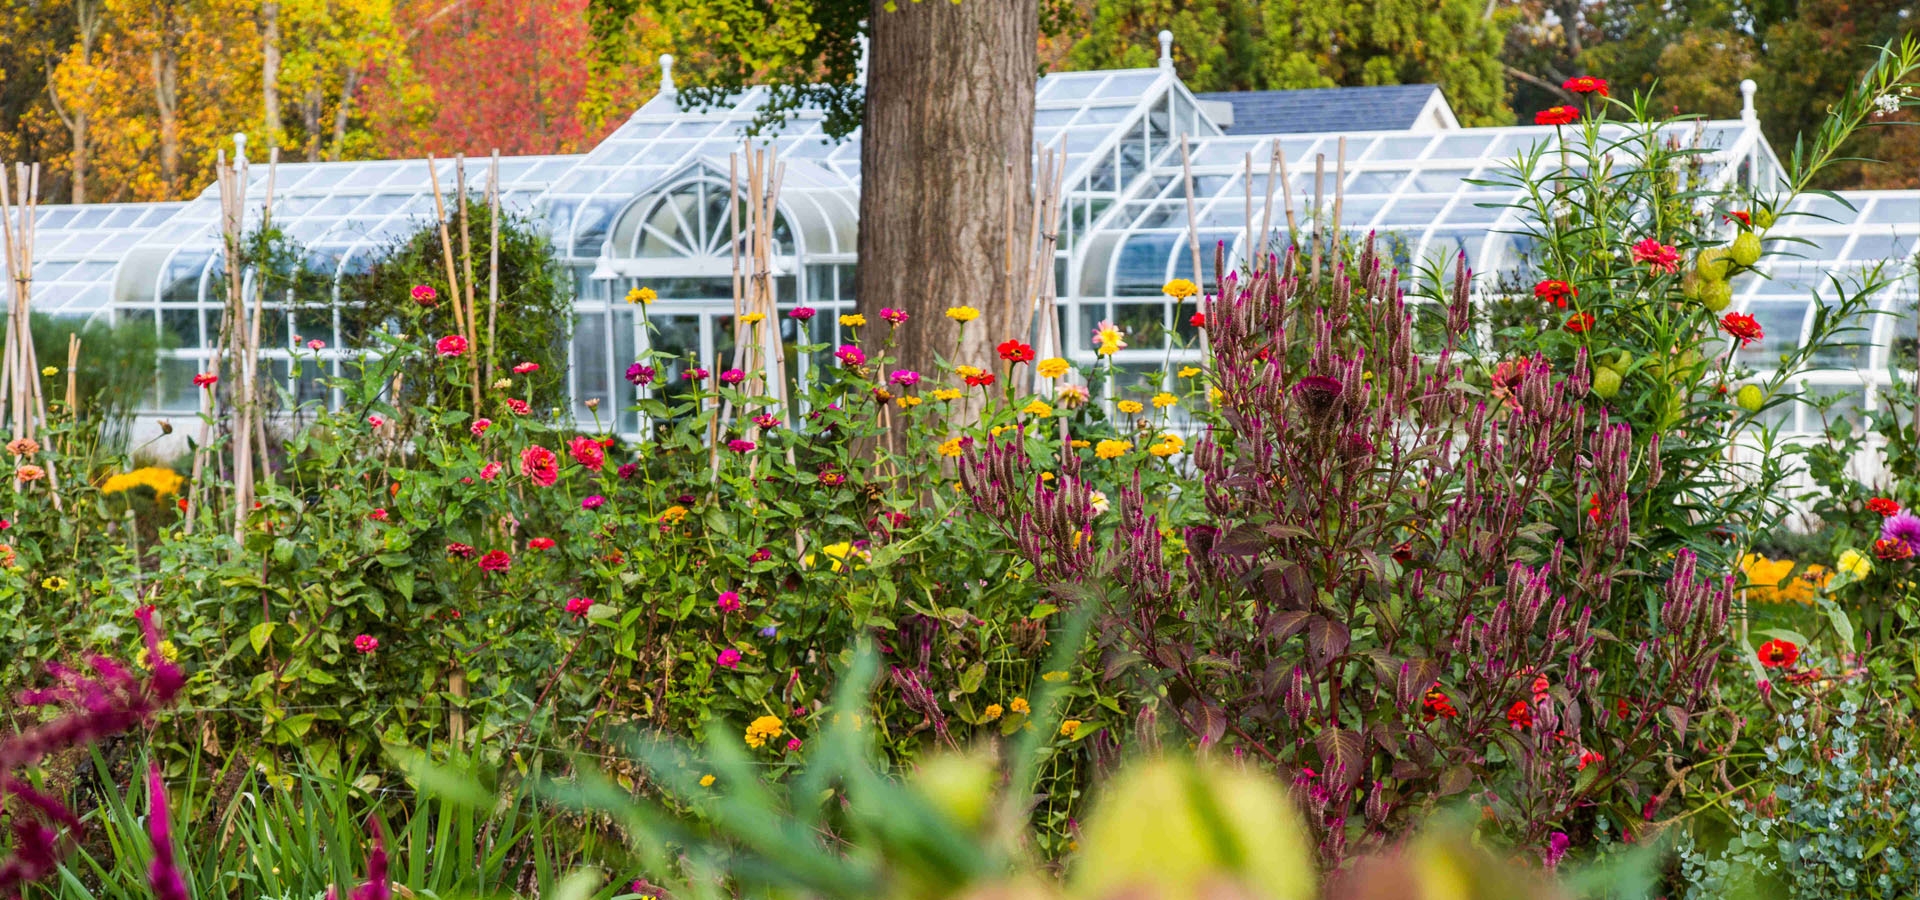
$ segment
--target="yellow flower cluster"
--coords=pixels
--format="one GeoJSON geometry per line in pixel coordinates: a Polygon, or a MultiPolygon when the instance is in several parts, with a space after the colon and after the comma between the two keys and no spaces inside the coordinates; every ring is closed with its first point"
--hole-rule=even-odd
{"type": "Polygon", "coordinates": [[[754,720],[747,728],[744,735],[745,744],[753,748],[760,748],[769,740],[780,737],[783,733],[783,723],[779,718],[771,715],[765,715],[754,720]]]}
{"type": "Polygon", "coordinates": [[[1094,448],[1098,459],[1114,459],[1127,453],[1134,447],[1130,441],[1106,439],[1100,441],[1094,448]]]}
{"type": "Polygon", "coordinates": [[[667,508],[660,516],[660,522],[668,524],[678,523],[688,515],[688,509],[678,505],[674,505],[667,508]]]}
{"type": "Polygon", "coordinates": [[[1169,432],[1161,434],[1154,444],[1148,447],[1148,451],[1155,456],[1163,458],[1179,453],[1184,447],[1184,440],[1177,434],[1169,432]]]}
{"type": "Polygon", "coordinates": [[[1179,400],[1172,394],[1164,391],[1156,394],[1151,398],[1152,405],[1157,409],[1164,409],[1176,405],[1179,400]]]}
{"type": "Polygon", "coordinates": [[[847,314],[839,317],[839,322],[843,327],[854,328],[860,327],[867,324],[865,317],[860,314],[847,314]]]}
{"type": "Polygon", "coordinates": [[[951,401],[959,398],[962,394],[961,390],[953,388],[941,388],[933,391],[932,395],[935,400],[942,401],[951,401]]]}
{"type": "Polygon", "coordinates": [[[1063,721],[1060,727],[1060,735],[1067,738],[1073,738],[1082,724],[1080,720],[1072,719],[1068,719],[1063,721]]]}
{"type": "Polygon", "coordinates": [[[1069,370],[1070,364],[1068,360],[1058,357],[1053,357],[1039,361],[1036,365],[1036,371],[1043,377],[1051,379],[1059,378],[1069,370]]]}
{"type": "Polygon", "coordinates": [[[983,374],[983,370],[977,367],[966,365],[960,365],[955,368],[956,373],[964,378],[972,378],[977,377],[983,374]]]}
{"type": "Polygon", "coordinates": [[[1033,399],[1020,412],[1040,418],[1050,418],[1053,413],[1053,408],[1041,400],[1033,399]]]}
{"type": "Polygon", "coordinates": [[[766,317],[764,313],[756,312],[744,314],[741,320],[744,324],[752,325],[764,321],[766,317]]]}
{"type": "Polygon", "coordinates": [[[919,397],[910,395],[900,397],[895,401],[902,409],[908,409],[922,404],[923,400],[919,397]]]}
{"type": "Polygon", "coordinates": [[[1009,707],[1012,712],[1019,714],[1027,714],[1031,712],[1029,702],[1023,697],[1016,697],[1010,702],[1009,707]]]}
{"type": "Polygon", "coordinates": [[[1189,378],[1201,374],[1202,370],[1199,367],[1187,366],[1178,371],[1178,376],[1184,378],[1189,378]]]}
{"type": "Polygon", "coordinates": [[[1791,560],[1773,560],[1761,555],[1749,554],[1741,559],[1741,570],[1748,584],[1746,595],[1749,600],[1759,603],[1787,603],[1810,604],[1818,594],[1831,580],[1833,573],[1824,566],[1809,564],[1799,575],[1791,575],[1797,564],[1791,560]]]}
{"type": "Polygon", "coordinates": [[[997,703],[993,703],[986,706],[983,712],[982,721],[990,722],[998,719],[1003,715],[1004,711],[1003,707],[997,703]]]}
{"type": "Polygon", "coordinates": [[[169,468],[159,467],[142,467],[129,472],[113,474],[101,484],[101,492],[105,494],[121,493],[142,486],[148,487],[157,495],[170,495],[178,493],[184,482],[184,478],[169,468]]]}
{"type": "Polygon", "coordinates": [[[949,308],[945,312],[946,317],[961,323],[969,322],[979,318],[980,310],[970,306],[961,305],[949,308]]]}
{"type": "MultiPolygon", "coordinates": [[[[178,658],[177,646],[170,640],[162,640],[159,645],[161,658],[168,663],[177,662],[178,658]]],[[[137,663],[141,668],[151,670],[153,665],[149,649],[142,648],[136,658],[137,663]]]]}
{"type": "Polygon", "coordinates": [[[952,458],[956,458],[962,455],[962,439],[959,437],[954,437],[944,441],[938,445],[938,451],[941,456],[952,458]]]}
{"type": "Polygon", "coordinates": [[[1142,403],[1129,399],[1116,402],[1116,409],[1123,414],[1134,415],[1141,413],[1145,409],[1142,403]]]}
{"type": "MultiPolygon", "coordinates": [[[[821,553],[827,556],[831,571],[838,572],[843,569],[843,562],[854,568],[859,568],[861,564],[870,558],[870,552],[857,548],[851,542],[839,542],[821,547],[821,553]]],[[[816,557],[810,552],[804,559],[805,566],[811,568],[815,565],[816,557]]],[[[960,489],[956,482],[956,490],[960,489]]]]}
{"type": "Polygon", "coordinates": [[[644,287],[637,287],[629,290],[625,298],[629,304],[636,304],[649,305],[656,300],[658,295],[653,289],[644,287]]]}

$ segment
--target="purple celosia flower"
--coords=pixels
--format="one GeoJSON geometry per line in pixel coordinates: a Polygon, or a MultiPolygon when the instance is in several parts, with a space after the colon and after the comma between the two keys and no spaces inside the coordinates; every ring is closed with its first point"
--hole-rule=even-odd
{"type": "Polygon", "coordinates": [[[1909,511],[1903,510],[1884,519],[1880,533],[1880,539],[1899,541],[1916,554],[1920,554],[1920,517],[1909,511]]]}
{"type": "Polygon", "coordinates": [[[372,829],[373,845],[368,857],[367,881],[352,893],[350,900],[388,900],[391,896],[391,884],[388,868],[388,858],[385,848],[383,830],[377,821],[369,821],[372,829]]]}
{"type": "Polygon", "coordinates": [[[628,367],[625,374],[626,379],[635,386],[643,387],[649,384],[654,380],[656,373],[652,367],[636,362],[628,367]]]}
{"type": "Polygon", "coordinates": [[[603,495],[589,495],[581,501],[582,508],[589,511],[598,509],[602,507],[606,504],[607,500],[603,495]]]}
{"type": "Polygon", "coordinates": [[[895,370],[888,378],[891,382],[902,387],[911,387],[917,384],[921,379],[921,375],[916,370],[895,370]]]}
{"type": "Polygon", "coordinates": [[[734,613],[739,611],[744,607],[738,592],[729,590],[719,593],[715,603],[716,608],[723,613],[734,613]]]}
{"type": "Polygon", "coordinates": [[[154,853],[148,880],[156,900],[188,900],[187,890],[177,865],[171,832],[169,806],[159,767],[154,763],[150,768],[148,778],[150,813],[147,823],[154,853]]]}
{"type": "Polygon", "coordinates": [[[719,376],[719,380],[726,384],[737,384],[745,380],[747,374],[742,370],[736,368],[723,371],[719,376]]]}
{"type": "Polygon", "coordinates": [[[852,345],[842,345],[833,355],[847,365],[852,366],[863,365],[866,361],[866,355],[859,347],[852,345]]]}
{"type": "Polygon", "coordinates": [[[1556,831],[1550,835],[1547,849],[1544,855],[1544,865],[1549,869],[1554,868],[1565,857],[1570,845],[1570,837],[1563,832],[1556,831]]]}
{"type": "Polygon", "coordinates": [[[720,651],[716,658],[716,665],[725,669],[733,669],[737,667],[741,659],[741,652],[734,648],[729,647],[720,651]]]}

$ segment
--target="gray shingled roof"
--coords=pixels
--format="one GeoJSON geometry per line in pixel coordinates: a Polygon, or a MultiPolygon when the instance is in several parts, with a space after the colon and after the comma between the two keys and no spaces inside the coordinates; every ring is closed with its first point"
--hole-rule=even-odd
{"type": "Polygon", "coordinates": [[[1412,126],[1439,86],[1429,84],[1314,89],[1196,93],[1199,99],[1231,103],[1234,121],[1225,131],[1229,134],[1264,134],[1348,131],[1398,130],[1412,126]]]}

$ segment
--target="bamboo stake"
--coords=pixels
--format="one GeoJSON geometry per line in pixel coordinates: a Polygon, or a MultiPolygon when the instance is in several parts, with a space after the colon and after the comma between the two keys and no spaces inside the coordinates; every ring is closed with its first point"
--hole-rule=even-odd
{"type": "Polygon", "coordinates": [[[1330,235],[1333,263],[1337,268],[1340,264],[1343,250],[1341,243],[1341,230],[1347,150],[1347,138],[1343,135],[1338,139],[1337,160],[1337,170],[1330,235]]]}
{"type": "Polygon", "coordinates": [[[490,235],[489,242],[488,332],[485,382],[491,384],[498,354],[496,325],[499,297],[500,215],[499,152],[495,147],[491,152],[488,175],[488,200],[490,235]]]}
{"type": "Polygon", "coordinates": [[[460,233],[460,249],[463,266],[463,284],[466,310],[468,314],[466,335],[471,351],[476,356],[474,376],[477,383],[480,374],[478,358],[480,348],[478,337],[478,321],[472,258],[470,216],[464,166],[464,154],[457,154],[455,163],[456,175],[456,189],[455,194],[460,233]]]}
{"type": "Polygon", "coordinates": [[[1296,218],[1295,206],[1291,187],[1290,176],[1288,172],[1284,148],[1279,141],[1274,141],[1275,155],[1282,187],[1285,215],[1289,232],[1289,244],[1297,239],[1299,230],[1296,218]]]}
{"type": "Polygon", "coordinates": [[[1188,238],[1192,259],[1193,280],[1199,284],[1202,280],[1201,256],[1198,240],[1193,178],[1188,136],[1183,134],[1181,138],[1181,155],[1186,205],[1188,216],[1188,238]]]}
{"type": "MultiPolygon", "coordinates": [[[[263,278],[256,280],[252,318],[250,329],[249,365],[253,371],[258,372],[263,315],[262,298],[265,289],[263,278]]],[[[257,441],[258,462],[261,474],[271,483],[273,476],[264,414],[264,409],[253,416],[253,439],[257,441]]],[[[263,233],[270,228],[277,176],[277,164],[280,151],[277,146],[269,148],[269,168],[263,205],[261,229],[263,233]]],[[[256,395],[253,400],[258,403],[264,400],[256,395]]]]}
{"type": "Polygon", "coordinates": [[[1272,139],[1271,144],[1263,210],[1259,235],[1259,251],[1256,256],[1255,269],[1256,274],[1266,270],[1269,255],[1267,249],[1271,240],[1271,220],[1272,204],[1277,166],[1281,152],[1279,139],[1272,139]]]}
{"type": "Polygon", "coordinates": [[[1245,155],[1243,180],[1245,240],[1242,251],[1243,261],[1251,273],[1256,266],[1254,261],[1257,255],[1254,245],[1253,190],[1253,157],[1250,149],[1245,155]]]}
{"type": "Polygon", "coordinates": [[[1313,228],[1311,239],[1311,273],[1316,280],[1319,276],[1321,267],[1322,241],[1322,231],[1319,218],[1323,203],[1324,190],[1325,154],[1316,154],[1315,169],[1314,197],[1311,221],[1313,228]]]}
{"type": "MultiPolygon", "coordinates": [[[[449,293],[458,332],[464,336],[470,331],[462,300],[460,284],[456,270],[452,244],[449,233],[444,199],[437,176],[437,165],[433,156],[429,155],[427,160],[431,186],[435,201],[437,225],[443,251],[443,262],[449,285],[449,293]]],[[[481,406],[478,370],[469,356],[467,363],[472,374],[471,389],[473,414],[478,415],[481,406]]]]}

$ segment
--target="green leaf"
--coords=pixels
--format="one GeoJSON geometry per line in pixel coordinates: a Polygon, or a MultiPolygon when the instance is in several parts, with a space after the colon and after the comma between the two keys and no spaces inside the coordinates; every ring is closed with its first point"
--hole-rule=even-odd
{"type": "Polygon", "coordinates": [[[264,654],[264,649],[270,642],[276,628],[276,622],[262,622],[252,627],[249,632],[249,641],[256,654],[264,654]]]}
{"type": "Polygon", "coordinates": [[[975,692],[982,686],[987,672],[987,668],[984,662],[976,662],[965,671],[961,676],[959,688],[962,694],[971,694],[975,692]]]}
{"type": "Polygon", "coordinates": [[[1043,620],[1057,612],[1058,608],[1055,604],[1041,603],[1035,606],[1029,614],[1028,619],[1037,621],[1043,620]]]}

